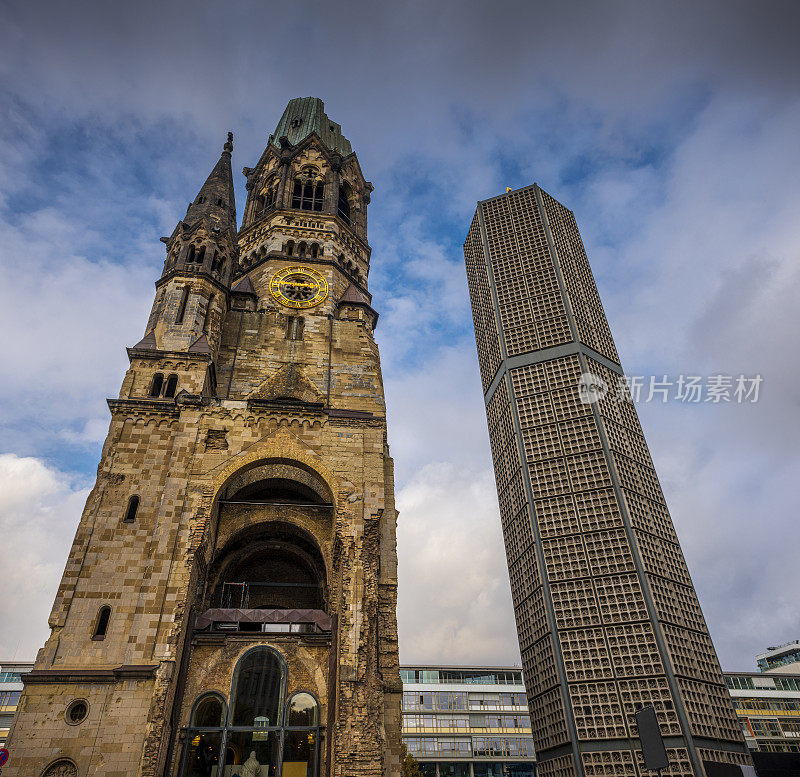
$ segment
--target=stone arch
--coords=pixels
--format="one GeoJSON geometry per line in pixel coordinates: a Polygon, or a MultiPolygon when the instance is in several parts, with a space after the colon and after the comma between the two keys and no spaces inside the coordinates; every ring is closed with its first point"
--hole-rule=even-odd
{"type": "Polygon", "coordinates": [[[221,536],[206,572],[206,607],[234,607],[280,609],[315,609],[329,612],[331,565],[329,555],[314,528],[295,521],[271,518],[239,526],[233,534],[221,536]],[[300,583],[315,587],[282,589],[279,584],[288,580],[293,585],[300,583]],[[243,585],[247,586],[246,602],[242,597],[245,592],[243,585]],[[270,588],[258,588],[267,583],[270,588]]]}
{"type": "Polygon", "coordinates": [[[331,514],[336,515],[338,509],[341,481],[324,464],[318,456],[304,446],[292,435],[284,432],[275,435],[254,445],[212,471],[204,488],[202,500],[191,529],[192,539],[190,545],[190,555],[196,552],[204,541],[214,509],[224,490],[233,477],[261,465],[274,464],[289,464],[309,469],[322,479],[330,491],[333,509],[331,514]]]}

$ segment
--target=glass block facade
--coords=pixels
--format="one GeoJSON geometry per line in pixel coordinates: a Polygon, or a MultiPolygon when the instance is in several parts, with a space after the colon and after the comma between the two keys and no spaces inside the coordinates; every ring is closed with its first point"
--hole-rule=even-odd
{"type": "Polygon", "coordinates": [[[634,407],[618,386],[624,384],[623,372],[573,214],[535,184],[479,203],[464,246],[465,259],[514,606],[540,775],[547,777],[644,775],[634,714],[641,704],[655,706],[670,759],[669,775],[703,777],[706,763],[750,765],[749,757],[634,407]],[[582,391],[580,384],[610,388],[605,394],[582,391]]]}
{"type": "Polygon", "coordinates": [[[535,777],[535,757],[523,677],[520,668],[495,667],[485,668],[418,666],[407,666],[400,669],[403,686],[402,719],[402,737],[410,754],[417,758],[424,777],[535,777]]]}

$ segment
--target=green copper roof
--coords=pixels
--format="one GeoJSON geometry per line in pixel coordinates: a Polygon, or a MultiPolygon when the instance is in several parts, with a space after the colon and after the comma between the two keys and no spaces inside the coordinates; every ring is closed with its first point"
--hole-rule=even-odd
{"type": "Polygon", "coordinates": [[[284,112],[270,141],[273,145],[278,146],[278,140],[285,135],[293,145],[298,144],[315,131],[328,148],[337,151],[344,156],[353,152],[350,143],[342,134],[340,125],[330,120],[324,111],[324,102],[318,98],[307,97],[291,99],[284,112]]]}

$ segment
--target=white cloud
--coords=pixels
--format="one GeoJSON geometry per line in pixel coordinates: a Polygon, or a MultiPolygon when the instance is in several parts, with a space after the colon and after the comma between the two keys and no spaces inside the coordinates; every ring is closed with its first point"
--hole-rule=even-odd
{"type": "Polygon", "coordinates": [[[430,463],[420,469],[398,493],[398,554],[402,591],[398,610],[401,661],[407,663],[446,662],[486,665],[520,662],[495,488],[492,476],[485,470],[459,469],[448,463],[430,463]]]}
{"type": "Polygon", "coordinates": [[[33,657],[48,635],[47,619],[88,491],[71,483],[64,475],[37,458],[25,458],[12,454],[0,454],[0,535],[5,539],[0,566],[2,570],[3,596],[0,605],[0,619],[4,625],[0,632],[0,657],[7,660],[25,660],[33,657]]]}

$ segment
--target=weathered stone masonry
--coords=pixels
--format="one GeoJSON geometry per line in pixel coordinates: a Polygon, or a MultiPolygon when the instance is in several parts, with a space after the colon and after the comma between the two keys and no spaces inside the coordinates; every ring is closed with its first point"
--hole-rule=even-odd
{"type": "Polygon", "coordinates": [[[237,229],[231,169],[232,139],[182,221],[165,241],[167,256],[143,339],[129,350],[130,364],[118,398],[109,401],[111,421],[94,488],[87,501],[50,617],[52,631],[27,682],[10,737],[11,758],[4,777],[64,774],[150,777],[240,771],[251,753],[270,774],[399,775],[400,693],[396,617],[396,516],[379,353],[372,334],[379,315],[371,308],[366,212],[371,190],[340,127],[328,119],[319,100],[292,100],[255,168],[246,168],[248,196],[242,228],[237,229]],[[247,711],[240,691],[249,679],[275,681],[276,712],[247,717],[247,732],[232,725],[247,711]],[[296,267],[309,274],[292,274],[278,292],[269,288],[279,270],[296,267]],[[223,717],[201,724],[197,704],[207,700],[223,717]],[[254,656],[279,669],[246,672],[254,656]],[[297,731],[300,699],[314,701],[297,731]],[[312,289],[322,298],[310,307],[305,298],[312,289]],[[102,628],[102,608],[111,608],[106,628],[102,628]]]}

